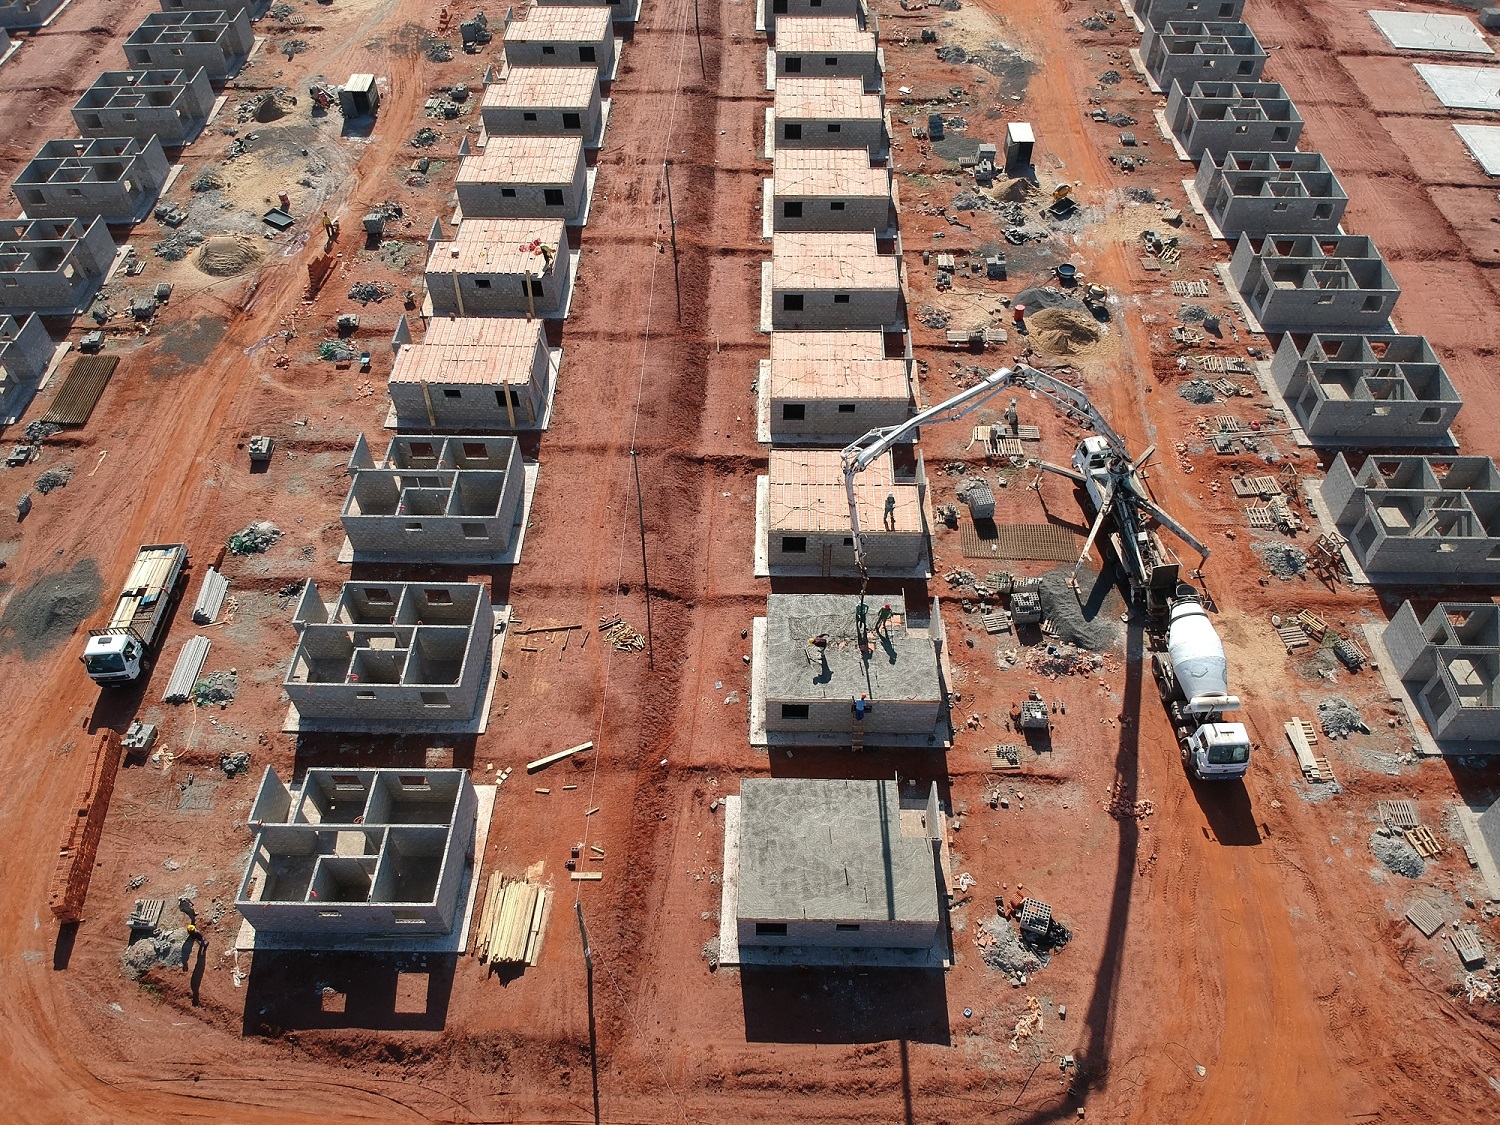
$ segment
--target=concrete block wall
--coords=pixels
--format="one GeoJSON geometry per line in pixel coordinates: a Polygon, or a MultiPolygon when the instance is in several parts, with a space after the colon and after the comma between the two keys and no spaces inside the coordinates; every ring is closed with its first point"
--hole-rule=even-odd
{"type": "Polygon", "coordinates": [[[493,137],[481,153],[462,159],[457,176],[456,190],[462,212],[467,218],[559,218],[570,224],[582,222],[588,193],[582,139],[576,138],[519,137],[493,137]],[[527,179],[514,170],[516,162],[541,151],[554,151],[559,169],[555,177],[544,181],[527,179]],[[565,165],[570,171],[561,173],[565,165]]]}
{"type": "MultiPolygon", "coordinates": [[[[841,531],[819,532],[789,529],[781,530],[772,528],[768,536],[768,559],[771,567],[824,567],[834,574],[858,574],[852,534],[841,531]],[[799,538],[803,545],[801,550],[794,549],[799,538]],[[793,541],[789,549],[788,540],[793,541]]],[[[907,570],[916,568],[926,559],[926,532],[888,532],[878,525],[874,528],[863,528],[866,564],[871,569],[907,570]]]]}
{"type": "Polygon", "coordinates": [[[46,315],[72,315],[87,310],[113,262],[115,246],[104,221],[96,218],[86,223],[82,220],[19,220],[0,222],[0,315],[21,316],[31,313],[46,315]]]}
{"type": "Polygon", "coordinates": [[[1299,423],[1314,442],[1358,446],[1413,446],[1446,444],[1451,427],[1463,404],[1426,337],[1358,334],[1314,334],[1303,344],[1287,333],[1272,359],[1271,375],[1299,423]]]}
{"type": "Polygon", "coordinates": [[[1347,235],[1327,236],[1271,234],[1259,240],[1241,235],[1230,263],[1230,275],[1250,310],[1266,331],[1348,330],[1355,333],[1386,330],[1400,290],[1374,243],[1365,236],[1347,235]]]}
{"type": "Polygon", "coordinates": [[[1407,600],[1400,608],[1383,630],[1382,641],[1390,658],[1393,672],[1402,680],[1407,679],[1424,659],[1431,663],[1431,642],[1411,603],[1407,600]]]}
{"type": "Polygon", "coordinates": [[[642,0],[535,0],[540,6],[604,6],[610,8],[611,18],[615,23],[633,23],[639,20],[642,0]]]}
{"type": "Polygon", "coordinates": [[[81,135],[88,137],[133,137],[143,141],[154,135],[165,148],[183,144],[198,132],[212,108],[215,98],[208,75],[202,70],[161,70],[104,72],[76,103],[71,113],[81,135]]]}
{"type": "MultiPolygon", "coordinates": [[[[851,696],[848,700],[798,699],[767,700],[766,730],[775,732],[788,733],[850,734],[853,724],[855,698],[851,696]],[[784,705],[808,707],[807,718],[787,717],[783,710],[784,705]]],[[[881,699],[868,704],[864,726],[867,739],[872,735],[931,735],[941,716],[943,707],[937,700],[925,701],[881,699]]]]}
{"type": "Polygon", "coordinates": [[[827,17],[854,16],[863,28],[873,19],[869,13],[865,0],[765,0],[765,15],[768,33],[774,34],[775,24],[784,18],[827,17]]]}
{"type": "Polygon", "coordinates": [[[1303,119],[1279,83],[1214,82],[1185,87],[1178,82],[1170,88],[1165,115],[1172,132],[1190,158],[1196,162],[1206,153],[1219,158],[1229,151],[1289,151],[1295,149],[1303,128],[1303,119]]]}
{"type": "Polygon", "coordinates": [[[158,140],[154,136],[143,142],[134,138],[107,138],[47,141],[12,184],[12,193],[28,218],[104,218],[107,222],[124,223],[140,221],[149,213],[171,169],[158,140]]]}
{"type": "Polygon", "coordinates": [[[601,13],[605,18],[595,25],[593,21],[586,21],[591,30],[587,32],[554,32],[547,30],[555,24],[546,6],[538,6],[511,23],[505,30],[503,48],[506,61],[512,66],[591,66],[598,71],[601,81],[608,81],[615,67],[615,45],[611,20],[607,11],[601,13]]]}
{"type": "Polygon", "coordinates": [[[19,318],[0,315],[0,397],[17,385],[40,379],[50,362],[54,349],[53,343],[40,317],[33,314],[19,318]]]}
{"type": "Polygon", "coordinates": [[[824,116],[796,116],[775,118],[776,143],[777,147],[824,148],[861,148],[877,154],[889,151],[890,139],[884,118],[868,117],[855,118],[824,116]]]}
{"type": "Polygon", "coordinates": [[[542,322],[534,319],[535,345],[530,353],[526,382],[511,382],[500,356],[496,357],[493,378],[482,383],[471,378],[446,382],[439,378],[428,380],[406,370],[419,366],[420,353],[429,348],[442,347],[431,342],[401,345],[387,388],[396,412],[399,426],[464,432],[536,427],[544,418],[551,387],[551,365],[542,322]]]}
{"type": "Polygon", "coordinates": [[[1141,51],[1148,72],[1163,90],[1170,90],[1174,84],[1188,86],[1202,82],[1258,82],[1267,60],[1267,54],[1247,24],[1233,22],[1200,23],[1172,21],[1143,41],[1141,51]]]}
{"type": "Polygon", "coordinates": [[[518,442],[512,437],[459,436],[442,438],[394,437],[382,459],[372,459],[361,435],[349,466],[351,485],[340,517],[357,559],[375,561],[383,558],[440,563],[491,555],[503,555],[509,550],[523,503],[524,478],[518,442]]]}
{"type": "Polygon", "coordinates": [[[1244,10],[1245,0],[1135,0],[1134,8],[1137,16],[1148,29],[1146,34],[1171,22],[1182,21],[1239,21],[1244,10]]]}
{"type": "Polygon", "coordinates": [[[435,251],[429,258],[424,278],[435,316],[466,317],[534,315],[543,318],[561,315],[567,298],[571,269],[571,261],[564,241],[544,273],[527,278],[519,273],[502,273],[455,270],[435,251]],[[531,292],[530,304],[527,297],[528,279],[531,292]]]}
{"type": "Polygon", "coordinates": [[[236,897],[236,909],[259,932],[316,936],[415,937],[451,932],[456,920],[465,873],[472,864],[478,800],[466,770],[362,770],[310,769],[295,803],[274,771],[268,769],[254,813],[263,814],[279,806],[282,816],[252,818],[257,839],[236,897]],[[311,801],[323,790],[349,794],[348,814],[321,819],[311,801]],[[353,816],[363,794],[369,800],[357,824],[353,816]]]}
{"type": "Polygon", "coordinates": [[[0,28],[23,29],[39,27],[62,7],[64,0],[0,0],[0,28]]]}
{"type": "Polygon", "coordinates": [[[524,97],[513,92],[520,87],[530,85],[527,75],[536,71],[557,72],[565,68],[528,68],[513,68],[503,81],[487,85],[481,107],[481,114],[486,133],[492,136],[575,136],[582,139],[586,148],[598,148],[602,141],[602,104],[598,84],[592,68],[584,68],[590,76],[585,95],[546,105],[529,103],[543,101],[542,97],[524,97]]]}
{"type": "Polygon", "coordinates": [[[282,688],[304,718],[343,723],[338,729],[350,731],[400,724],[416,731],[473,719],[483,698],[493,633],[493,614],[487,588],[478,584],[409,583],[345,583],[336,602],[324,605],[309,581],[293,623],[300,637],[282,688]]]}
{"type": "Polygon", "coordinates": [[[1436,739],[1495,741],[1500,736],[1500,607],[1492,603],[1438,603],[1420,625],[1412,606],[1406,602],[1382,635],[1394,665],[1436,739]]]}
{"type": "Polygon", "coordinates": [[[796,393],[776,393],[774,383],[770,406],[770,427],[773,440],[790,435],[817,435],[857,437],[877,426],[895,425],[905,421],[914,412],[910,394],[903,398],[870,398],[852,394],[843,398],[815,398],[796,393]]]}
{"type": "Polygon", "coordinates": [[[161,9],[165,12],[200,11],[222,11],[232,15],[243,11],[253,20],[258,19],[265,14],[271,4],[271,0],[160,0],[161,9]]]}
{"type": "Polygon", "coordinates": [[[830,197],[826,195],[784,194],[773,186],[774,217],[773,226],[774,231],[868,231],[885,232],[893,229],[896,222],[895,208],[891,195],[830,197]]]}
{"type": "Polygon", "coordinates": [[[777,330],[846,328],[850,329],[875,328],[900,324],[903,320],[902,297],[899,286],[887,289],[835,289],[791,286],[773,289],[773,327],[777,330]]]}
{"type": "Polygon", "coordinates": [[[1292,234],[1302,233],[1329,234],[1337,232],[1349,199],[1321,154],[1294,152],[1230,152],[1217,160],[1210,154],[1203,155],[1194,186],[1208,213],[1228,240],[1243,234],[1261,238],[1271,233],[1292,234]]]}
{"type": "Polygon", "coordinates": [[[254,44],[254,34],[248,12],[242,9],[238,11],[211,10],[201,11],[166,11],[150,14],[127,38],[123,47],[128,66],[134,70],[170,69],[203,70],[212,80],[223,80],[237,73],[245,63],[254,44]]]}
{"type": "Polygon", "coordinates": [[[783,924],[772,919],[751,919],[740,917],[736,922],[740,947],[791,947],[903,949],[917,950],[930,948],[938,939],[940,924],[936,922],[902,921],[871,921],[867,919],[842,923],[832,920],[785,920],[786,935],[758,933],[758,923],[783,924]],[[854,929],[839,929],[841,925],[853,925],[854,929]]]}

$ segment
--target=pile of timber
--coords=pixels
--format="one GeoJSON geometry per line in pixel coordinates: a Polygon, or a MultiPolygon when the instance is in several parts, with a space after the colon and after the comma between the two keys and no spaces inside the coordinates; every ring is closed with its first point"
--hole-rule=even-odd
{"type": "Polygon", "coordinates": [[[474,952],[482,963],[536,965],[550,909],[551,893],[550,888],[493,874],[489,879],[474,952]]]}

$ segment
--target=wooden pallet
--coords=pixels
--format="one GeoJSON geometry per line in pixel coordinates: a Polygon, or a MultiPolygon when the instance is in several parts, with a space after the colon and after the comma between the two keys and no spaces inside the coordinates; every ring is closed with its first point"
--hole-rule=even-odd
{"type": "Polygon", "coordinates": [[[1314,754],[1311,748],[1317,741],[1317,735],[1310,723],[1295,717],[1284,724],[1284,730],[1295,752],[1304,776],[1308,780],[1321,783],[1336,781],[1335,776],[1326,758],[1314,754]]]}
{"type": "Polygon", "coordinates": [[[1402,829],[1415,829],[1421,824],[1414,801],[1405,799],[1377,801],[1377,814],[1380,820],[1390,826],[1402,829]]]}
{"type": "Polygon", "coordinates": [[[1283,491],[1277,477],[1270,475],[1262,475],[1255,477],[1247,478],[1256,489],[1258,494],[1264,497],[1283,496],[1283,491]]]}
{"type": "Polygon", "coordinates": [[[1321,642],[1328,630],[1328,625],[1321,617],[1309,611],[1303,610],[1296,615],[1294,620],[1304,628],[1310,636],[1321,642]]]}
{"type": "Polygon", "coordinates": [[[1433,904],[1423,901],[1419,901],[1412,904],[1405,913],[1405,918],[1421,932],[1423,936],[1429,938],[1444,925],[1444,916],[1433,904]]]}
{"type": "Polygon", "coordinates": [[[1260,491],[1253,478],[1238,476],[1231,478],[1231,487],[1236,497],[1242,499],[1260,496],[1260,491]]]}
{"type": "Polygon", "coordinates": [[[1486,958],[1475,928],[1471,926],[1457,926],[1449,937],[1465,969],[1477,969],[1485,966],[1486,958]]]}
{"type": "Polygon", "coordinates": [[[1414,828],[1404,830],[1405,837],[1415,850],[1424,858],[1432,858],[1438,856],[1441,852],[1441,846],[1430,829],[1420,825],[1414,828]]]}
{"type": "Polygon", "coordinates": [[[1209,287],[1207,282],[1200,280],[1173,280],[1170,284],[1170,290],[1173,295],[1179,297],[1207,297],[1209,293],[1209,287]]]}
{"type": "Polygon", "coordinates": [[[1208,355],[1189,358],[1189,365],[1205,373],[1223,375],[1226,370],[1224,357],[1208,355]]]}
{"type": "Polygon", "coordinates": [[[1271,529],[1275,524],[1271,509],[1266,507],[1247,506],[1245,510],[1249,526],[1254,529],[1271,529]]]}
{"type": "Polygon", "coordinates": [[[986,751],[986,758],[992,771],[1001,772],[1021,772],[1019,746],[1007,744],[994,747],[986,751]]]}
{"type": "Polygon", "coordinates": [[[1299,626],[1294,624],[1278,627],[1276,631],[1278,636],[1289,651],[1309,646],[1311,642],[1304,630],[1299,626]]]}
{"type": "Polygon", "coordinates": [[[987,634],[994,635],[1010,632],[1011,628],[1010,614],[1004,612],[981,614],[981,621],[987,634]]]}
{"type": "Polygon", "coordinates": [[[1211,417],[1211,421],[1219,433],[1226,434],[1234,434],[1239,432],[1241,428],[1241,421],[1232,415],[1219,415],[1211,417]]]}
{"type": "Polygon", "coordinates": [[[1025,442],[1039,442],[1041,439],[1041,434],[1040,427],[1035,425],[1019,424],[1016,429],[1019,440],[1025,442]]]}

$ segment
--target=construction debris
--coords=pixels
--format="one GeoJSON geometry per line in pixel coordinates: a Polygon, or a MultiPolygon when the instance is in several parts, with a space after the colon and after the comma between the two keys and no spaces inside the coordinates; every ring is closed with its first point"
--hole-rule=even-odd
{"type": "Polygon", "coordinates": [[[62,464],[47,470],[37,477],[34,486],[37,492],[44,494],[66,486],[73,475],[72,465],[62,464]]]}
{"type": "Polygon", "coordinates": [[[1346,738],[1356,731],[1367,734],[1371,732],[1362,720],[1356,708],[1343,697],[1334,696],[1325,698],[1318,705],[1318,722],[1323,734],[1331,738],[1346,738]]]}
{"type": "Polygon", "coordinates": [[[193,690],[193,698],[196,705],[201,707],[227,704],[235,699],[237,691],[237,673],[233,670],[215,672],[197,683],[193,690]]]}
{"type": "Polygon", "coordinates": [[[239,751],[237,752],[220,754],[219,767],[228,780],[234,777],[248,772],[252,758],[248,751],[239,751]]]}
{"type": "Polygon", "coordinates": [[[1375,831],[1369,839],[1370,848],[1382,865],[1392,872],[1410,879],[1420,878],[1425,869],[1425,861],[1403,836],[1383,828],[1375,831]]]}
{"type": "Polygon", "coordinates": [[[611,643],[615,650],[624,652],[645,650],[646,644],[645,637],[617,615],[600,618],[599,627],[600,634],[611,643]]]}
{"type": "Polygon", "coordinates": [[[1276,577],[1286,579],[1302,576],[1307,568],[1308,558],[1305,552],[1299,548],[1283,544],[1271,544],[1258,549],[1270,573],[1276,577]]]}
{"type": "Polygon", "coordinates": [[[1019,1043],[1021,1039],[1030,1037],[1043,1030],[1043,1009],[1035,996],[1027,996],[1027,1010],[1018,1020],[1014,1027],[1010,1047],[1011,1051],[1019,1051],[1019,1043]]]}
{"type": "Polygon", "coordinates": [[[246,555],[267,552],[282,536],[282,531],[269,521],[256,521],[229,538],[227,546],[229,553],[236,555],[246,555]]]}
{"type": "Polygon", "coordinates": [[[589,741],[529,762],[526,767],[528,773],[536,771],[556,762],[566,759],[576,754],[593,748],[593,741],[589,741]]]}

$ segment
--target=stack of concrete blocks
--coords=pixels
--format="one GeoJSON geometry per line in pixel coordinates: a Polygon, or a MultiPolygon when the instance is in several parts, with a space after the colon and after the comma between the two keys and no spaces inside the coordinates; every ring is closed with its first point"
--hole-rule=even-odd
{"type": "Polygon", "coordinates": [[[601,99],[597,71],[590,67],[513,67],[485,88],[480,107],[485,132],[489,137],[512,136],[552,136],[581,138],[585,149],[597,149],[602,145],[604,129],[604,103],[601,99]]]}
{"type": "Polygon", "coordinates": [[[30,314],[23,319],[4,314],[0,319],[0,425],[10,424],[19,419],[33,396],[52,358],[54,346],[40,316],[30,314]]]}
{"type": "Polygon", "coordinates": [[[1357,235],[1272,235],[1257,240],[1245,235],[1239,239],[1228,270],[1233,284],[1264,331],[1318,331],[1381,332],[1387,330],[1400,288],[1371,239],[1357,235]]]}
{"type": "Polygon", "coordinates": [[[772,594],[768,597],[766,618],[757,619],[752,661],[753,701],[768,737],[793,744],[798,738],[849,743],[855,726],[858,700],[867,697],[862,731],[865,744],[929,744],[944,715],[946,695],[938,662],[942,620],[921,604],[916,614],[901,595],[772,594]],[[894,617],[877,630],[878,618],[888,605],[894,617]],[[863,631],[859,625],[858,607],[864,603],[868,617],[863,631]],[[823,647],[810,644],[811,638],[824,638],[823,647]]]}
{"type": "Polygon", "coordinates": [[[103,219],[95,218],[87,222],[76,219],[0,220],[0,315],[21,316],[32,312],[46,316],[74,315],[88,309],[112,265],[116,247],[103,219]]]}
{"type": "Polygon", "coordinates": [[[178,69],[193,71],[201,69],[211,80],[222,81],[240,72],[254,45],[254,34],[248,12],[242,9],[234,12],[220,10],[166,11],[151,14],[125,39],[124,50],[129,68],[133,70],[178,69]]]}
{"type": "Polygon", "coordinates": [[[65,0],[0,0],[0,28],[25,29],[40,27],[62,7],[65,0]]]}
{"type": "Polygon", "coordinates": [[[425,279],[435,317],[514,316],[562,318],[569,295],[571,265],[564,223],[561,219],[468,219],[461,223],[451,237],[430,238],[425,279]]]}
{"type": "Polygon", "coordinates": [[[1303,430],[1314,444],[1353,447],[1452,446],[1450,430],[1463,402],[1425,336],[1315,334],[1301,344],[1289,333],[1285,335],[1271,363],[1271,377],[1303,430]]]}
{"type": "Polygon", "coordinates": [[[775,152],[773,177],[767,181],[772,231],[874,231],[880,238],[895,234],[896,209],[890,169],[872,165],[865,150],[845,148],[825,149],[781,148],[775,152]]]}
{"type": "Polygon", "coordinates": [[[504,34],[504,58],[510,66],[555,66],[570,67],[587,66],[595,69],[601,82],[607,83],[613,80],[617,63],[611,11],[608,5],[586,6],[551,6],[537,5],[507,25],[504,34]]]}
{"type": "Polygon", "coordinates": [[[1207,214],[1228,241],[1244,234],[1253,237],[1292,234],[1330,234],[1338,231],[1349,199],[1321,153],[1230,151],[1219,161],[1207,153],[1200,162],[1194,188],[1207,214]]]}
{"type": "Polygon", "coordinates": [[[48,141],[22,170],[12,186],[12,193],[28,218],[102,218],[111,223],[126,224],[144,220],[152,208],[171,170],[159,141],[153,136],[143,141],[132,137],[48,141]]]}
{"type": "Polygon", "coordinates": [[[905,316],[900,275],[900,258],[895,254],[881,254],[874,233],[776,233],[769,270],[772,329],[853,329],[898,331],[904,328],[905,316]]]}
{"type": "Polygon", "coordinates": [[[630,24],[639,21],[642,0],[535,0],[541,6],[603,6],[609,9],[611,19],[616,23],[630,24]]]}
{"type": "Polygon", "coordinates": [[[319,729],[358,732],[444,730],[476,719],[485,698],[495,620],[487,588],[480,584],[345,582],[333,603],[324,604],[315,584],[308,581],[292,620],[299,637],[283,686],[305,730],[310,722],[319,729]]]}
{"type": "Polygon", "coordinates": [[[466,872],[472,864],[478,802],[468,771],[460,769],[410,769],[310,768],[299,790],[293,791],[268,766],[247,821],[256,837],[234,906],[260,937],[303,935],[311,939],[422,938],[450,933],[457,922],[466,872]]]}
{"type": "Polygon", "coordinates": [[[104,72],[76,103],[71,113],[83,137],[132,137],[143,141],[155,135],[164,147],[180,146],[194,139],[205,123],[216,99],[206,71],[162,70],[104,72]]]}
{"type": "Polygon", "coordinates": [[[1194,84],[1190,87],[1175,85],[1169,93],[1165,115],[1169,128],[1190,159],[1197,162],[1206,153],[1218,158],[1230,151],[1292,151],[1296,146],[1305,123],[1281,84],[1263,82],[1214,82],[1194,84]]]}
{"type": "Polygon", "coordinates": [[[463,158],[456,176],[456,191],[463,218],[491,219],[556,218],[570,225],[582,225],[588,209],[588,182],[581,137],[505,136],[490,138],[484,149],[463,158]]]}
{"type": "Polygon", "coordinates": [[[735,924],[742,963],[781,949],[805,963],[811,950],[838,950],[843,964],[884,964],[882,955],[931,949],[941,939],[945,905],[939,898],[941,831],[935,788],[930,788],[926,808],[902,809],[899,782],[892,780],[831,780],[792,778],[743,779],[738,798],[737,839],[729,849],[737,858],[735,924]]]}
{"type": "Polygon", "coordinates": [[[1247,24],[1235,22],[1206,23],[1171,21],[1158,32],[1151,28],[1143,39],[1142,50],[1146,71],[1164,92],[1179,87],[1188,88],[1198,83],[1258,81],[1267,61],[1267,54],[1247,24]]]}
{"type": "Polygon", "coordinates": [[[511,317],[471,318],[439,317],[431,321],[421,344],[405,343],[398,346],[388,386],[397,428],[457,432],[518,431],[544,428],[561,351],[549,349],[542,320],[511,317]]]}
{"type": "Polygon", "coordinates": [[[875,427],[899,425],[914,413],[910,363],[904,358],[888,358],[881,331],[799,332],[772,332],[770,360],[762,362],[758,383],[763,413],[768,416],[769,439],[775,444],[846,444],[875,427]]]}
{"type": "Polygon", "coordinates": [[[1500,473],[1490,458],[1474,456],[1429,457],[1412,455],[1370,456],[1356,472],[1342,453],[1338,454],[1322,485],[1322,498],[1335,523],[1371,581],[1422,584],[1493,584],[1500,581],[1500,473]]]}
{"type": "Polygon", "coordinates": [[[853,16],[840,17],[782,18],[777,20],[774,38],[774,86],[785,78],[859,78],[866,92],[879,94],[883,89],[883,62],[874,31],[865,28],[861,20],[853,16]]]}
{"type": "Polygon", "coordinates": [[[393,436],[383,457],[377,461],[361,434],[347,466],[352,482],[340,517],[356,562],[405,562],[435,564],[515,563],[514,545],[521,531],[525,493],[523,463],[516,438],[508,436],[393,436]]]}
{"type": "Polygon", "coordinates": [[[884,161],[890,152],[890,130],[882,98],[876,94],[867,94],[859,78],[788,78],[777,82],[773,106],[768,117],[769,153],[785,148],[853,148],[866,150],[873,160],[884,161]]]}
{"type": "Polygon", "coordinates": [[[1384,629],[1382,641],[1396,672],[1436,740],[1500,742],[1500,606],[1490,603],[1438,603],[1423,622],[1408,600],[1384,629]]]}
{"type": "MultiPolygon", "coordinates": [[[[757,516],[759,546],[757,574],[858,577],[850,510],[840,451],[797,449],[771,451],[767,475],[758,479],[757,516]]],[[[929,572],[925,512],[927,481],[921,455],[899,471],[893,454],[887,453],[857,475],[854,486],[867,572],[876,577],[923,577],[929,572]]]]}

